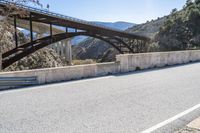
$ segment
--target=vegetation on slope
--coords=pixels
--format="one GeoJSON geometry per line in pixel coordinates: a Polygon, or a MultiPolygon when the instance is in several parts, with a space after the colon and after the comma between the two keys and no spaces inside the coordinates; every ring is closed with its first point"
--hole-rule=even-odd
{"type": "Polygon", "coordinates": [[[168,51],[181,50],[194,49],[198,49],[200,45],[200,0],[195,0],[194,2],[191,0],[187,0],[186,4],[182,10],[181,11],[177,11],[175,8],[168,17],[163,26],[161,27],[159,32],[157,36],[156,37],[155,41],[158,42],[159,47],[160,51],[168,51]]]}

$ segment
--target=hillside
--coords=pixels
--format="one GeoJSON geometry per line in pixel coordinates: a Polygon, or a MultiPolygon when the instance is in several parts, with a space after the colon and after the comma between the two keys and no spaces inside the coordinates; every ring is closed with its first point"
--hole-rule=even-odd
{"type": "MultiPolygon", "coordinates": [[[[44,68],[57,67],[66,65],[67,63],[59,56],[52,50],[47,48],[44,48],[30,55],[15,63],[3,71],[25,70],[32,69],[44,68]]],[[[13,27],[9,25],[6,26],[2,24],[0,24],[0,31],[1,35],[0,36],[3,35],[0,42],[1,52],[3,53],[15,47],[15,44],[13,36],[13,27]],[[2,34],[3,33],[5,34],[2,34]]],[[[24,33],[19,33],[18,35],[20,39],[20,42],[25,42],[29,40],[22,34],[24,33]]]]}
{"type": "Polygon", "coordinates": [[[156,20],[152,20],[147,22],[143,24],[137,25],[127,29],[126,31],[131,33],[135,33],[136,34],[145,36],[149,37],[153,39],[158,32],[159,32],[160,28],[161,27],[163,26],[165,21],[166,21],[166,17],[161,17],[163,18],[159,18],[156,20]]]}
{"type": "Polygon", "coordinates": [[[160,51],[169,51],[180,50],[195,49],[199,49],[200,47],[200,0],[196,0],[193,2],[192,0],[188,0],[186,4],[182,10],[180,11],[175,10],[175,9],[171,12],[170,16],[168,16],[166,21],[164,25],[161,28],[159,33],[157,34],[156,39],[155,41],[158,43],[160,51]]]}
{"type": "Polygon", "coordinates": [[[111,47],[112,49],[112,46],[108,45],[108,44],[97,39],[91,38],[89,38],[79,44],[78,46],[75,46],[71,49],[73,49],[73,58],[76,59],[82,59],[80,60],[89,59],[93,59],[97,61],[100,59],[102,59],[103,55],[104,55],[108,52],[111,47]]]}

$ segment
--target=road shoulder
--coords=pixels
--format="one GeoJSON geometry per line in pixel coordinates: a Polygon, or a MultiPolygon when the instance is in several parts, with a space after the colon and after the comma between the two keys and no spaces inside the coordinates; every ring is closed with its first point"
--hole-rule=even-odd
{"type": "Polygon", "coordinates": [[[200,117],[196,119],[189,123],[187,126],[180,130],[174,133],[200,133],[200,117]]]}

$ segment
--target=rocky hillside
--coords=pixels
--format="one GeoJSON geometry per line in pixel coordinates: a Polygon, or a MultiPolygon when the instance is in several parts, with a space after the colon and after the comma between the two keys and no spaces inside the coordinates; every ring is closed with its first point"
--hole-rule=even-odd
{"type": "Polygon", "coordinates": [[[195,49],[199,49],[200,47],[200,0],[194,0],[196,1],[191,0],[187,0],[187,2],[183,9],[181,11],[177,11],[175,8],[171,13],[167,18],[167,19],[157,35],[155,40],[158,44],[161,51],[167,51],[180,50],[195,49]]]}
{"type": "Polygon", "coordinates": [[[166,17],[161,17],[163,18],[159,18],[156,20],[147,21],[146,23],[134,26],[126,30],[127,32],[134,33],[140,35],[146,36],[152,39],[154,38],[157,33],[159,33],[160,28],[163,26],[165,21],[166,21],[166,17]]]}
{"type": "MultiPolygon", "coordinates": [[[[25,70],[32,69],[44,68],[57,67],[66,65],[67,63],[59,56],[52,50],[47,48],[44,48],[30,55],[15,63],[3,71],[25,70]]],[[[0,44],[2,54],[3,53],[9,50],[14,48],[15,46],[14,38],[12,32],[13,34],[13,27],[9,25],[0,24],[0,30],[1,36],[0,34],[1,39],[0,44]],[[5,34],[2,34],[3,33],[5,34]]],[[[27,38],[21,33],[19,33],[18,36],[20,37],[20,41],[21,43],[27,41],[27,38]]]]}
{"type": "MultiPolygon", "coordinates": [[[[78,45],[77,46],[73,46],[73,58],[76,59],[84,60],[85,59],[92,59],[98,61],[96,62],[101,62],[102,59],[103,61],[103,57],[104,57],[109,53],[114,53],[109,51],[112,49],[112,51],[116,52],[110,45],[104,42],[97,39],[92,38],[88,38],[88,39],[82,42],[78,45]]],[[[112,56],[111,60],[113,58],[112,56]]],[[[105,60],[107,61],[106,58],[105,60]]]]}

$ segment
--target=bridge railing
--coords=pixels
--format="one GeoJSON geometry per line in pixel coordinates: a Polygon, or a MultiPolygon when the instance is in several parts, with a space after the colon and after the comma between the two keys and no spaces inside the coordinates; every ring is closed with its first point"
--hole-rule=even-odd
{"type": "Polygon", "coordinates": [[[72,17],[71,17],[57,13],[51,12],[47,10],[37,8],[29,6],[22,4],[15,3],[7,0],[0,0],[0,4],[3,5],[14,5],[21,8],[28,10],[32,12],[36,12],[37,13],[51,16],[56,17],[57,17],[71,21],[79,23],[93,26],[101,28],[108,30],[110,30],[120,32],[127,33],[127,32],[113,28],[112,28],[98,24],[91,22],[90,22],[83,20],[72,17]]]}

